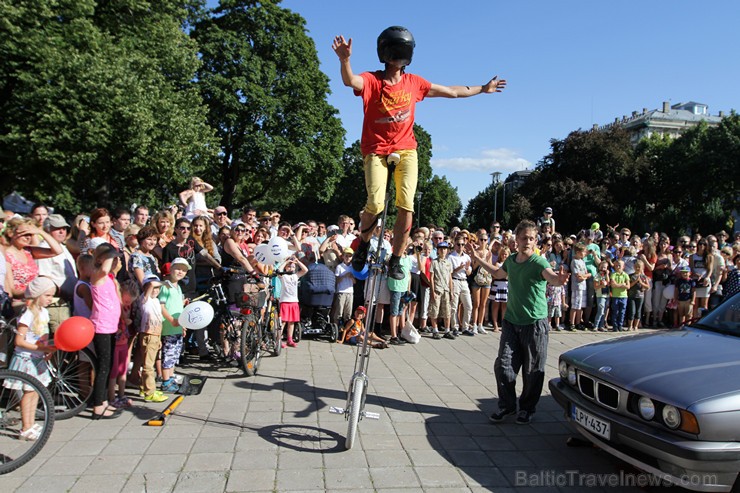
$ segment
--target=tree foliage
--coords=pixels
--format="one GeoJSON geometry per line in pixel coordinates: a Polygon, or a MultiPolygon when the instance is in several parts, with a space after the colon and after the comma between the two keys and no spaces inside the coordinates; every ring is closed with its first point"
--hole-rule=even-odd
{"type": "Polygon", "coordinates": [[[192,80],[198,65],[195,45],[181,29],[189,11],[197,7],[184,0],[128,0],[59,2],[48,0],[30,0],[19,2],[0,1],[3,17],[0,32],[0,171],[4,178],[4,190],[15,189],[35,200],[47,201],[63,211],[76,211],[117,201],[162,204],[215,154],[215,142],[205,120],[205,110],[192,80]]]}
{"type": "Polygon", "coordinates": [[[301,16],[279,6],[277,1],[222,0],[218,7],[196,22],[191,36],[198,44],[203,64],[198,73],[198,83],[208,108],[208,120],[220,139],[221,154],[210,170],[212,176],[221,176],[222,205],[267,202],[280,208],[293,204],[300,195],[325,203],[333,194],[342,172],[341,160],[344,132],[335,109],[325,101],[329,90],[327,76],[321,72],[314,43],[306,33],[304,20],[301,16]]]}
{"type": "MultiPolygon", "coordinates": [[[[551,153],[545,157],[507,205],[507,217],[513,224],[524,218],[531,219],[546,206],[553,207],[560,231],[577,231],[595,221],[612,225],[627,225],[639,231],[659,230],[674,234],[690,231],[712,232],[732,226],[732,211],[738,209],[738,170],[740,166],[740,117],[733,112],[714,127],[701,124],[687,131],[680,138],[653,136],[642,141],[635,148],[631,145],[628,132],[618,125],[604,131],[575,131],[562,140],[551,140],[551,153]]],[[[478,203],[484,202],[485,190],[468,205],[472,216],[480,213],[478,203]]]]}

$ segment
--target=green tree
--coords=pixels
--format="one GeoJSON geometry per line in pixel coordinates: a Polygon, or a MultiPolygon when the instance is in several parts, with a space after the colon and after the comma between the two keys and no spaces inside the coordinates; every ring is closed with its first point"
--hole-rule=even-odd
{"type": "Polygon", "coordinates": [[[277,1],[223,0],[204,18],[196,22],[191,36],[198,44],[203,64],[197,75],[201,93],[208,107],[208,120],[218,135],[221,150],[219,159],[210,170],[212,175],[221,177],[222,204],[268,203],[280,208],[290,205],[301,195],[325,202],[332,196],[342,172],[341,161],[344,131],[337,117],[337,110],[327,103],[326,97],[329,92],[328,77],[320,71],[315,45],[306,32],[304,19],[299,15],[279,6],[277,1]]]}
{"type": "Polygon", "coordinates": [[[174,193],[215,154],[216,148],[198,91],[192,82],[198,63],[195,45],[181,29],[188,15],[188,1],[163,0],[54,2],[50,0],[30,0],[19,2],[0,1],[3,17],[0,33],[0,172],[4,177],[4,188],[17,190],[35,200],[47,201],[61,210],[71,212],[94,206],[133,201],[159,205],[171,199],[174,193]]]}

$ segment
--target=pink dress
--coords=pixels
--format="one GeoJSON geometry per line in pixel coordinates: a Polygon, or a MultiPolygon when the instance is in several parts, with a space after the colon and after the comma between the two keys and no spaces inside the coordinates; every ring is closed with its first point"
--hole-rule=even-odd
{"type": "Polygon", "coordinates": [[[117,332],[121,311],[120,301],[118,297],[117,288],[112,276],[109,274],[102,285],[96,286],[92,284],[90,286],[92,298],[92,312],[90,319],[93,323],[96,334],[114,334],[117,332]]]}
{"type": "Polygon", "coordinates": [[[26,257],[26,262],[24,263],[17,260],[16,257],[6,252],[5,256],[8,264],[10,265],[14,284],[13,288],[17,291],[24,291],[29,283],[38,276],[38,267],[33,258],[32,254],[28,250],[24,249],[23,251],[26,257]]]}

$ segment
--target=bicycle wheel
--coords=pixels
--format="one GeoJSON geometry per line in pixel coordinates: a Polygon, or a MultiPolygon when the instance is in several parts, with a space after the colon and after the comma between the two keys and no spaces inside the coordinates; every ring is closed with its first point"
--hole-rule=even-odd
{"type": "Polygon", "coordinates": [[[339,329],[337,324],[333,323],[330,324],[329,342],[336,342],[339,336],[339,329]]]}
{"type": "Polygon", "coordinates": [[[243,369],[247,376],[251,376],[256,375],[261,358],[262,330],[261,325],[252,317],[247,317],[245,324],[242,328],[240,349],[241,353],[243,369]]]}
{"type": "Polygon", "coordinates": [[[85,348],[76,352],[67,352],[59,350],[51,354],[49,364],[52,381],[49,386],[49,390],[53,399],[55,416],[58,419],[66,419],[77,415],[86,408],[92,396],[93,383],[97,370],[97,358],[89,348],[85,348]]]}
{"type": "Polygon", "coordinates": [[[271,331],[272,339],[272,351],[273,355],[277,357],[281,354],[282,344],[282,322],[279,316],[277,308],[273,306],[271,310],[269,321],[271,331]]]}
{"type": "Polygon", "coordinates": [[[293,341],[297,343],[302,339],[303,327],[303,326],[302,322],[296,322],[294,325],[293,337],[293,341]]]}
{"type": "MultiPolygon", "coordinates": [[[[25,373],[11,370],[0,370],[0,474],[8,473],[20,467],[30,461],[43,448],[51,433],[55,419],[51,394],[39,380],[25,373]],[[28,421],[35,421],[34,425],[38,425],[39,433],[35,440],[22,439],[23,417],[28,421]],[[33,406],[34,391],[36,395],[36,409],[23,410],[21,406],[28,403],[33,406]],[[8,387],[19,387],[14,389],[8,387]]],[[[30,423],[25,424],[30,428],[30,423]]]]}
{"type": "Polygon", "coordinates": [[[348,421],[347,435],[345,441],[345,446],[346,450],[350,450],[354,444],[356,436],[361,409],[365,383],[364,378],[355,378],[353,383],[351,400],[348,421]]]}

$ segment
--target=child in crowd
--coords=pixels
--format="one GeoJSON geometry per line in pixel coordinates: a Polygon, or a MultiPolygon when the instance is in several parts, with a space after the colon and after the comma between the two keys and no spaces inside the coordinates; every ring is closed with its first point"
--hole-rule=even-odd
{"type": "Polygon", "coordinates": [[[332,318],[333,322],[338,324],[340,321],[347,321],[350,317],[354,295],[354,285],[356,281],[351,269],[351,262],[354,251],[349,246],[342,251],[342,263],[338,264],[335,269],[336,283],[336,290],[333,317],[332,318]]]}
{"type": "Polygon", "coordinates": [[[562,331],[563,327],[560,322],[561,320],[563,308],[567,309],[568,305],[567,303],[566,290],[562,285],[558,286],[547,283],[546,293],[548,308],[548,317],[551,321],[553,330],[562,331]]]}
{"type": "Polygon", "coordinates": [[[142,362],[140,389],[140,396],[144,397],[146,402],[163,402],[169,398],[156,389],[155,374],[155,363],[161,347],[161,337],[163,320],[162,307],[158,298],[161,286],[161,282],[157,276],[152,274],[145,278],[143,284],[143,293],[140,298],[141,320],[138,339],[139,347],[139,354],[138,361],[142,362]]]}
{"type": "Polygon", "coordinates": [[[583,319],[583,310],[587,305],[587,279],[592,276],[588,271],[584,260],[587,248],[583,243],[576,243],[573,247],[573,258],[570,265],[570,269],[572,277],[571,284],[571,305],[569,323],[569,328],[580,330],[584,330],[583,319]]]}
{"type": "MultiPolygon", "coordinates": [[[[51,383],[51,377],[47,364],[47,355],[55,351],[55,347],[49,344],[49,315],[47,308],[51,303],[56,291],[56,287],[51,278],[40,276],[32,280],[27,286],[25,292],[25,297],[28,301],[27,308],[18,319],[15,338],[15,348],[9,369],[25,373],[39,380],[45,387],[51,383]]],[[[8,378],[4,380],[3,387],[14,390],[22,390],[23,394],[20,401],[22,426],[19,438],[23,440],[32,441],[38,439],[43,429],[41,425],[35,423],[35,415],[38,404],[39,397],[32,387],[23,385],[21,381],[8,378]]]]}
{"type": "Polygon", "coordinates": [[[628,330],[638,330],[642,311],[643,304],[645,297],[645,293],[650,286],[649,281],[644,272],[644,264],[642,260],[637,260],[634,264],[634,272],[630,277],[630,287],[628,291],[628,308],[627,312],[628,330]]]}
{"type": "Polygon", "coordinates": [[[450,327],[450,304],[452,289],[452,267],[450,261],[446,258],[449,250],[449,244],[445,241],[441,241],[437,246],[437,258],[432,261],[430,269],[430,300],[429,317],[431,321],[432,331],[434,339],[440,339],[443,337],[438,330],[438,318],[442,318],[444,322],[444,337],[448,339],[453,339],[457,338],[452,334],[450,327]]]}
{"type": "Polygon", "coordinates": [[[627,300],[627,292],[630,285],[629,277],[624,271],[624,264],[622,260],[616,260],[614,263],[615,272],[611,275],[611,312],[613,331],[617,332],[621,331],[624,323],[627,300]]]}
{"type": "Polygon", "coordinates": [[[73,315],[90,318],[92,307],[92,299],[90,287],[90,280],[94,267],[93,256],[89,254],[81,254],[76,261],[77,265],[79,277],[74,289],[73,296],[73,315]]]}
{"type": "MultiPolygon", "coordinates": [[[[354,317],[347,322],[341,336],[336,342],[342,344],[347,343],[353,345],[362,344],[367,332],[363,321],[366,315],[366,307],[360,306],[354,311],[354,317]]],[[[369,335],[372,346],[377,349],[383,349],[389,346],[387,342],[381,337],[370,331],[369,335]]]]}
{"type": "Polygon", "coordinates": [[[122,408],[130,407],[133,403],[125,394],[127,376],[131,347],[135,333],[133,329],[133,321],[131,311],[134,300],[141,294],[137,281],[129,279],[120,284],[121,304],[121,316],[117,333],[112,366],[109,381],[108,395],[109,401],[113,407],[122,408]]]}
{"type": "Polygon", "coordinates": [[[300,316],[298,294],[298,282],[299,278],[304,276],[308,271],[305,265],[293,256],[284,263],[283,270],[287,273],[281,277],[282,285],[282,289],[280,295],[280,319],[285,325],[283,330],[287,330],[287,343],[282,346],[296,347],[297,345],[293,338],[295,323],[300,322],[300,316]],[[296,273],[296,266],[298,266],[298,273],[296,273]]]}
{"type": "Polygon", "coordinates": [[[174,393],[178,391],[179,387],[174,378],[174,368],[179,359],[183,345],[184,329],[180,326],[178,319],[184,308],[184,297],[179,282],[186,277],[191,267],[186,259],[178,257],[163,269],[168,269],[167,278],[160,290],[158,297],[161,305],[163,319],[162,328],[162,344],[163,348],[162,369],[162,391],[174,393]]]}
{"type": "Polygon", "coordinates": [[[610,282],[609,262],[605,260],[600,262],[598,271],[594,278],[594,286],[597,308],[594,325],[598,331],[607,331],[606,320],[607,320],[606,313],[609,304],[610,282]]]}
{"type": "Polygon", "coordinates": [[[116,409],[109,409],[108,394],[109,378],[111,371],[115,346],[115,338],[119,325],[121,313],[121,303],[118,283],[115,278],[121,267],[119,250],[113,244],[105,242],[96,247],[93,254],[94,269],[90,279],[90,287],[92,302],[91,320],[95,329],[93,343],[99,365],[93,381],[93,420],[114,418],[121,413],[116,409]]]}
{"type": "Polygon", "coordinates": [[[157,230],[154,226],[145,226],[137,233],[138,249],[130,255],[129,266],[129,271],[132,277],[138,281],[142,286],[144,280],[147,276],[160,274],[157,260],[152,252],[158,245],[159,234],[157,230]]]}
{"type": "Polygon", "coordinates": [[[691,278],[691,269],[688,265],[681,267],[679,276],[675,282],[674,300],[678,303],[677,314],[678,312],[678,327],[682,326],[690,321],[695,303],[696,295],[696,281],[691,278]]]}
{"type": "MultiPolygon", "coordinates": [[[[491,302],[491,316],[492,332],[500,332],[499,318],[502,322],[506,313],[508,298],[508,279],[495,279],[494,277],[491,292],[489,299],[491,302]]],[[[495,268],[499,269],[510,255],[511,251],[509,247],[505,246],[500,246],[494,265],[495,268]]]]}

